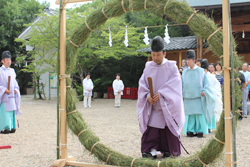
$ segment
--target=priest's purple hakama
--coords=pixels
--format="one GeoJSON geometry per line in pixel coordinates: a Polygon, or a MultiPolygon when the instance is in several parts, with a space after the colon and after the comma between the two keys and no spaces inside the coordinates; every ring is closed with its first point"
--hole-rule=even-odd
{"type": "Polygon", "coordinates": [[[140,129],[141,133],[143,134],[141,142],[141,152],[149,152],[153,149],[163,152],[169,152],[171,156],[179,156],[181,153],[180,134],[184,125],[185,119],[182,96],[182,84],[179,72],[175,61],[170,61],[164,58],[161,65],[157,65],[156,63],[152,61],[147,63],[142,75],[139,81],[138,100],[137,105],[137,111],[140,129]],[[159,101],[154,105],[153,105],[147,101],[148,97],[150,96],[150,92],[147,78],[151,76],[153,83],[153,92],[159,94],[159,101]]]}

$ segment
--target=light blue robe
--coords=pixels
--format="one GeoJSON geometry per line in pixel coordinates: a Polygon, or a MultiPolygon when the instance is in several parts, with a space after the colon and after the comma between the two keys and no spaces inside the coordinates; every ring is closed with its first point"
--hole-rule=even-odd
{"type": "Polygon", "coordinates": [[[16,80],[16,74],[13,68],[6,68],[3,66],[1,67],[0,68],[0,131],[2,131],[4,129],[10,129],[8,130],[16,129],[16,116],[14,115],[20,115],[22,114],[20,110],[20,93],[18,84],[16,80]],[[10,85],[10,94],[6,94],[5,91],[7,89],[8,85],[8,76],[11,76],[10,85]],[[14,89],[17,93],[15,95],[14,93],[14,89]]]}
{"type": "Polygon", "coordinates": [[[198,68],[184,70],[182,76],[183,99],[184,103],[185,114],[186,122],[185,122],[183,130],[183,134],[185,134],[189,131],[193,132],[194,133],[202,132],[204,134],[208,134],[208,124],[211,124],[215,106],[215,100],[213,91],[209,82],[208,78],[203,69],[198,67],[198,68]],[[202,97],[201,93],[202,92],[206,95],[202,97]]]}

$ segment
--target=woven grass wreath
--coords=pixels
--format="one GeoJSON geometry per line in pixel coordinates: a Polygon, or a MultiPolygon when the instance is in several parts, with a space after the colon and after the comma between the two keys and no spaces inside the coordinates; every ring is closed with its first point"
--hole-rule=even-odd
{"type": "MultiPolygon", "coordinates": [[[[102,8],[94,11],[84,20],[82,24],[78,26],[72,34],[67,42],[66,51],[66,61],[67,63],[66,74],[69,74],[73,72],[76,62],[77,57],[76,56],[77,46],[80,45],[87,40],[91,32],[106,22],[108,18],[119,16],[129,11],[136,11],[147,10],[159,16],[165,15],[176,23],[179,24],[187,24],[196,35],[207,40],[211,47],[211,49],[219,58],[223,53],[223,35],[220,28],[215,25],[214,21],[201,13],[196,13],[187,3],[174,0],[111,0],[105,4],[102,8]]],[[[76,91],[70,87],[72,81],[70,78],[66,78],[67,90],[67,117],[68,125],[72,132],[79,137],[79,139],[83,146],[100,160],[106,162],[107,164],[119,166],[136,166],[141,167],[145,166],[147,167],[156,166],[161,167],[182,166],[191,167],[205,166],[214,161],[220,155],[224,148],[225,137],[224,126],[224,112],[223,112],[215,133],[215,138],[209,140],[207,144],[196,154],[184,159],[178,158],[170,158],[158,161],[140,158],[136,159],[132,157],[124,155],[118,152],[116,152],[99,142],[99,138],[89,129],[81,114],[76,110],[77,96],[76,91]]],[[[239,66],[240,59],[235,52],[234,53],[234,65],[239,66]]],[[[238,108],[240,104],[239,98],[236,97],[235,108],[238,108]]],[[[238,88],[236,83],[236,96],[240,91],[239,86],[238,88]]],[[[236,45],[234,43],[234,51],[236,45]]]]}

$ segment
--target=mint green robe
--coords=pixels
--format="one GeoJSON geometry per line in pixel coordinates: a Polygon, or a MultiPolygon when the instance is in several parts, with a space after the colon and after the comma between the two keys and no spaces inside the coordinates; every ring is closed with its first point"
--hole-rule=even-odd
{"type": "Polygon", "coordinates": [[[202,68],[199,67],[195,69],[187,69],[183,71],[182,76],[183,100],[184,104],[185,116],[186,119],[183,130],[183,134],[185,134],[189,131],[193,132],[194,133],[202,132],[204,134],[208,134],[208,124],[211,124],[214,111],[215,104],[215,100],[213,91],[209,82],[207,75],[202,68]],[[201,93],[202,92],[206,95],[202,97],[201,93]]]}

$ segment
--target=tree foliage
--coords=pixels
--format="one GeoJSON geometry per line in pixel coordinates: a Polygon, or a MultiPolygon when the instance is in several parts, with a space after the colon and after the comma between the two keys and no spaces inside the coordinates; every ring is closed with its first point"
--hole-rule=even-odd
{"type": "MultiPolygon", "coordinates": [[[[95,87],[93,91],[98,91],[105,92],[108,85],[110,87],[116,73],[121,73],[125,86],[134,87],[138,87],[138,81],[144,67],[148,55],[147,54],[136,51],[147,46],[143,43],[144,33],[144,28],[132,28],[135,27],[142,27],[171,24],[164,17],[160,17],[147,11],[142,11],[140,12],[128,12],[123,16],[116,18],[112,18],[107,21],[105,25],[101,26],[90,34],[90,38],[78,48],[76,68],[73,77],[76,81],[75,84],[78,86],[85,77],[86,73],[91,72],[95,87]],[[125,27],[128,26],[128,35],[129,45],[127,48],[123,43],[125,35],[125,27]],[[109,46],[109,26],[111,30],[112,47],[109,46]]],[[[26,24],[26,26],[32,26],[32,32],[28,41],[15,40],[18,42],[23,42],[22,46],[29,45],[34,46],[35,50],[31,52],[32,56],[30,58],[31,64],[23,70],[35,73],[39,76],[47,71],[55,68],[55,58],[58,46],[58,24],[59,14],[58,12],[53,15],[49,15],[41,10],[37,17],[41,19],[34,23],[26,24]],[[47,62],[39,52],[50,55],[47,62]],[[37,68],[33,68],[34,60],[36,60],[37,68]],[[39,65],[47,67],[45,69],[39,68],[39,65]]],[[[101,7],[103,5],[101,0],[97,0],[92,3],[88,3],[73,9],[67,9],[66,30],[67,30],[66,35],[68,38],[70,35],[79,24],[83,24],[85,18],[94,10],[101,7]]],[[[171,38],[172,37],[192,35],[192,32],[188,29],[178,26],[169,27],[169,33],[171,38]]],[[[157,27],[148,29],[149,38],[159,35],[164,37],[165,27],[157,27]]],[[[28,58],[26,57],[19,57],[18,61],[21,61],[28,58]]]]}
{"type": "Polygon", "coordinates": [[[35,14],[38,13],[39,9],[43,9],[42,10],[46,7],[47,3],[40,3],[36,0],[0,0],[0,17],[1,15],[0,24],[0,49],[1,53],[5,50],[9,50],[12,54],[13,56],[19,49],[19,44],[14,41],[14,40],[21,32],[25,27],[24,24],[30,23],[35,17],[35,14]]]}

